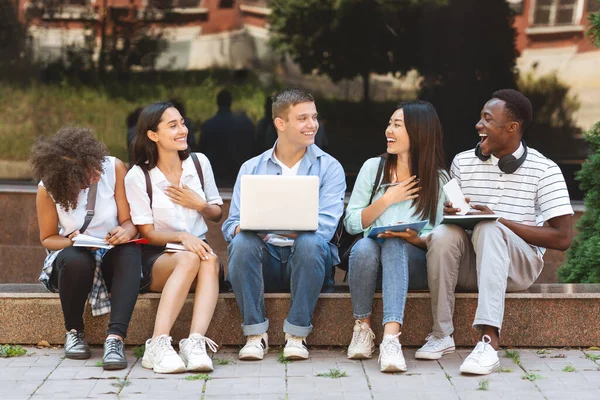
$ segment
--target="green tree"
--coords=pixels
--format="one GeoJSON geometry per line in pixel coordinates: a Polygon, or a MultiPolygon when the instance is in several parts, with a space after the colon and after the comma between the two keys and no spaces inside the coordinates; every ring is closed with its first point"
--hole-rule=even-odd
{"type": "Polygon", "coordinates": [[[420,23],[420,54],[419,71],[424,77],[421,93],[421,97],[432,102],[436,107],[444,130],[444,146],[447,160],[451,161],[452,157],[459,152],[474,147],[478,140],[475,125],[479,118],[481,108],[496,90],[516,87],[516,77],[515,62],[517,55],[515,44],[516,32],[513,26],[513,14],[505,0],[449,0],[447,5],[436,9],[426,8],[420,23]]]}
{"type": "Polygon", "coordinates": [[[32,64],[32,60],[30,48],[30,39],[26,28],[20,21],[18,17],[18,11],[14,0],[0,1],[0,77],[12,80],[19,77],[28,78],[32,64]]]}
{"type": "MultiPolygon", "coordinates": [[[[584,163],[581,170],[577,175],[577,179],[581,182],[580,187],[585,193],[584,201],[585,205],[585,212],[578,222],[577,227],[579,232],[567,253],[566,263],[559,269],[558,274],[561,281],[569,283],[600,283],[600,121],[584,135],[590,146],[590,155],[584,163]]],[[[590,24],[588,33],[598,48],[600,45],[600,12],[589,15],[590,24]]]]}
{"type": "Polygon", "coordinates": [[[371,73],[403,73],[417,66],[417,17],[424,6],[431,6],[446,2],[439,0],[288,0],[271,2],[272,12],[270,16],[271,46],[280,54],[289,56],[307,74],[315,73],[327,75],[335,82],[360,76],[363,82],[363,99],[368,102],[369,94],[369,77],[371,73]]]}

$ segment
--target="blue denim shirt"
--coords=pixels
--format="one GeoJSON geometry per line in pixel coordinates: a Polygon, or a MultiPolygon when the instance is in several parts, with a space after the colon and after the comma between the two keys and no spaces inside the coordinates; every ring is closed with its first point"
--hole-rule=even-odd
{"type": "MultiPolygon", "coordinates": [[[[298,171],[298,176],[319,176],[319,222],[317,232],[325,241],[330,242],[333,236],[339,220],[343,214],[344,204],[344,198],[346,187],[344,170],[337,160],[314,145],[309,146],[300,163],[298,171]]],[[[228,243],[233,240],[235,229],[239,225],[240,215],[239,205],[240,199],[240,176],[245,175],[282,175],[281,167],[274,159],[274,150],[277,142],[274,147],[247,161],[242,165],[235,184],[228,217],[221,227],[225,239],[228,243]]],[[[334,263],[339,262],[338,251],[335,245],[329,243],[332,256],[334,263]]]]}

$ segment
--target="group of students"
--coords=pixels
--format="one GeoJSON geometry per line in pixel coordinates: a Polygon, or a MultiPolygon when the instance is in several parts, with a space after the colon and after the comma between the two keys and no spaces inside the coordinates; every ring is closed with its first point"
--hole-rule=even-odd
{"type": "MultiPolygon", "coordinates": [[[[367,160],[360,170],[343,221],[348,233],[364,235],[352,248],[349,259],[349,282],[355,323],[347,355],[351,359],[371,358],[376,345],[370,319],[375,289],[383,290],[383,337],[378,350],[381,372],[407,371],[400,340],[408,289],[430,289],[434,328],[415,357],[433,360],[455,351],[452,320],[455,290],[480,290],[474,326],[483,336],[459,369],[462,373],[488,374],[499,365],[497,352],[504,310],[505,291],[527,290],[541,272],[545,248],[566,250],[572,239],[571,216],[573,212],[562,173],[556,164],[525,144],[521,138],[532,118],[531,102],[518,91],[508,89],[495,92],[483,107],[476,130],[481,138],[476,149],[457,154],[448,173],[444,163],[441,125],[433,105],[422,100],[403,103],[393,112],[385,129],[386,155],[367,160]],[[441,187],[454,177],[477,213],[495,213],[499,220],[478,223],[472,231],[456,225],[440,224],[444,215],[460,212],[447,200],[441,187]],[[374,239],[367,237],[373,228],[425,219],[429,221],[422,231],[384,232],[374,239]]],[[[217,352],[217,343],[205,336],[218,300],[220,263],[206,239],[206,220],[220,221],[222,201],[208,160],[202,153],[189,153],[184,116],[170,103],[155,103],[144,108],[138,120],[133,147],[133,167],[129,170],[84,128],[66,127],[50,138],[41,138],[32,149],[31,161],[39,182],[37,204],[41,243],[48,251],[40,279],[48,289],[59,293],[66,327],[65,356],[82,360],[91,356],[84,338],[83,310],[87,299],[95,316],[110,312],[102,364],[105,369],[125,368],[124,340],[139,291],[162,292],[151,339],[146,342],[142,365],[159,373],[214,370],[206,348],[217,352]],[[179,341],[179,354],[172,347],[170,332],[191,289],[195,295],[189,336],[179,341]],[[115,247],[100,249],[73,246],[73,238],[81,233],[104,239],[115,247]],[[166,243],[181,243],[187,251],[165,252],[166,243]],[[147,246],[127,242],[139,236],[148,240],[147,246]]],[[[239,352],[240,360],[261,360],[268,351],[268,321],[265,311],[264,292],[291,291],[290,310],[284,322],[285,342],[283,356],[293,359],[308,359],[306,340],[312,329],[312,318],[320,292],[331,284],[332,268],[339,263],[338,249],[331,241],[344,212],[345,174],[340,163],[313,143],[319,126],[315,99],[303,89],[284,89],[272,96],[272,117],[279,138],[273,147],[243,164],[234,187],[229,214],[221,228],[228,245],[228,277],[243,319],[242,330],[247,342],[239,352]],[[280,236],[240,230],[240,177],[247,174],[319,176],[319,222],[317,231],[280,236]]]]}

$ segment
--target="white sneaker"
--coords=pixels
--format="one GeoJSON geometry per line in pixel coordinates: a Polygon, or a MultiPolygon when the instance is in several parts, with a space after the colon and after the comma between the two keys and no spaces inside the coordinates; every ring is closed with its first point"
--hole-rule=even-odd
{"type": "Polygon", "coordinates": [[[252,335],[247,337],[247,341],[245,346],[239,351],[238,358],[241,360],[263,360],[264,355],[268,353],[268,333],[264,333],[260,335],[252,335]]]}
{"type": "Polygon", "coordinates": [[[179,343],[179,354],[186,366],[186,371],[210,372],[214,370],[211,358],[207,355],[206,348],[207,343],[212,352],[216,353],[218,347],[214,341],[198,333],[193,333],[186,339],[182,339],[179,343]]]}
{"type": "Polygon", "coordinates": [[[460,372],[463,373],[482,375],[488,374],[494,371],[499,365],[499,358],[495,349],[490,345],[491,339],[488,335],[484,335],[482,339],[471,353],[464,361],[460,367],[460,372]]]}
{"type": "Polygon", "coordinates": [[[419,349],[417,351],[414,358],[421,359],[436,360],[441,358],[443,355],[455,352],[455,343],[452,336],[446,336],[442,338],[438,338],[431,333],[426,338],[426,343],[419,349]]]}
{"type": "Polygon", "coordinates": [[[286,359],[295,360],[303,360],[308,359],[309,355],[308,350],[306,346],[306,337],[302,337],[291,335],[287,333],[285,335],[285,346],[283,351],[283,355],[286,359]]]}
{"type": "Polygon", "coordinates": [[[403,355],[401,345],[399,341],[400,333],[394,335],[390,334],[384,336],[382,343],[380,345],[380,353],[379,357],[380,369],[381,372],[403,372],[407,370],[407,366],[403,355]]]}
{"type": "Polygon", "coordinates": [[[166,335],[161,335],[153,339],[148,339],[146,342],[144,355],[142,361],[142,366],[145,368],[152,369],[157,373],[177,373],[185,371],[185,364],[173,348],[171,344],[172,338],[166,335]]]}
{"type": "Polygon", "coordinates": [[[375,342],[374,344],[375,335],[370,327],[366,323],[356,320],[353,330],[353,334],[351,343],[348,348],[347,354],[347,358],[352,359],[366,359],[371,358],[375,348],[375,342]]]}

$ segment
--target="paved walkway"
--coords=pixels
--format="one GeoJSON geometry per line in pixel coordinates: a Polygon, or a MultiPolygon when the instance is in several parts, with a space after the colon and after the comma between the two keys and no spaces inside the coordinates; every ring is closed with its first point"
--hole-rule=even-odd
{"type": "Polygon", "coordinates": [[[279,349],[272,349],[263,362],[239,362],[236,356],[237,348],[223,348],[215,355],[215,371],[208,375],[193,374],[159,375],[143,368],[131,349],[127,350],[130,364],[126,370],[110,372],[96,366],[101,358],[101,348],[92,348],[93,358],[82,361],[64,359],[62,349],[45,349],[27,348],[28,355],[14,358],[0,358],[0,399],[52,399],[56,398],[135,399],[318,399],[322,400],[347,399],[512,399],[600,399],[600,351],[571,349],[551,349],[547,350],[517,349],[511,359],[505,351],[501,351],[501,371],[487,376],[461,376],[458,370],[463,358],[469,354],[469,350],[461,350],[438,361],[418,361],[414,359],[415,349],[403,349],[409,368],[407,373],[385,374],[379,372],[376,355],[370,361],[347,361],[343,348],[311,349],[311,358],[307,361],[281,363],[278,356],[279,349]],[[337,378],[322,375],[337,372],[345,376],[337,378]]]}

